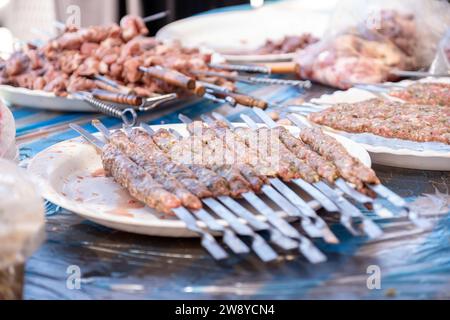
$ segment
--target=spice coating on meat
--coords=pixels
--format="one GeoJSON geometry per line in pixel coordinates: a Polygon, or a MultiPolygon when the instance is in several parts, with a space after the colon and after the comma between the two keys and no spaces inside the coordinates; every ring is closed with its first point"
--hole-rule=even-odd
{"type": "Polygon", "coordinates": [[[183,165],[175,162],[157,146],[148,134],[138,129],[132,129],[130,133],[130,140],[136,144],[144,153],[146,157],[155,161],[162,170],[175,177],[179,181],[191,192],[199,198],[204,198],[212,196],[212,194],[202,182],[198,181],[194,173],[190,169],[183,165]]]}
{"type": "Polygon", "coordinates": [[[147,157],[145,153],[134,143],[129,140],[124,132],[117,130],[110,136],[110,142],[117,147],[134,162],[148,173],[157,182],[166,190],[172,193],[179,198],[183,206],[194,210],[199,209],[202,207],[201,201],[184,187],[175,177],[170,175],[163,170],[161,170],[160,163],[158,163],[154,157],[147,157]]]}
{"type": "Polygon", "coordinates": [[[216,132],[199,121],[195,121],[187,126],[188,131],[195,137],[198,137],[202,142],[210,151],[205,154],[207,158],[204,160],[212,159],[217,160],[231,166],[235,167],[250,184],[252,188],[255,192],[259,192],[266,181],[266,177],[257,172],[247,161],[246,157],[242,154],[236,152],[228,146],[234,145],[234,141],[231,141],[225,137],[221,138],[217,137],[216,132]],[[222,159],[217,159],[214,155],[220,155],[222,159]]]}
{"type": "Polygon", "coordinates": [[[433,141],[450,144],[450,108],[445,106],[416,105],[414,104],[386,101],[379,99],[372,99],[363,102],[348,104],[338,104],[319,112],[310,114],[308,118],[313,122],[331,127],[338,130],[356,133],[362,133],[366,132],[389,138],[395,138],[423,142],[433,141]]]}
{"type": "Polygon", "coordinates": [[[274,130],[278,130],[280,139],[287,148],[295,155],[299,158],[303,160],[317,172],[320,176],[324,178],[330,182],[334,182],[338,176],[338,172],[335,166],[332,162],[328,161],[315,152],[311,150],[309,146],[307,145],[300,139],[295,138],[285,127],[279,127],[274,130]]]}
{"type": "Polygon", "coordinates": [[[241,174],[237,168],[231,165],[226,164],[222,161],[216,161],[216,157],[214,149],[206,145],[202,145],[202,140],[192,136],[180,140],[167,131],[163,133],[161,129],[154,137],[155,141],[157,139],[157,135],[164,136],[163,140],[168,147],[167,151],[173,159],[185,164],[190,163],[194,166],[206,167],[221,177],[227,182],[231,196],[238,197],[242,194],[251,190],[251,186],[241,174]]]}
{"type": "Polygon", "coordinates": [[[278,132],[272,130],[268,128],[261,128],[255,131],[248,128],[239,127],[235,129],[235,133],[242,138],[243,138],[248,145],[257,145],[260,152],[260,158],[268,155],[277,159],[278,167],[278,174],[283,180],[288,181],[292,179],[301,178],[308,182],[316,182],[319,178],[316,172],[308,165],[303,161],[298,158],[289,150],[288,150],[280,140],[278,132]],[[267,147],[267,151],[263,149],[267,147]]]}
{"type": "MultiPolygon", "coordinates": [[[[229,186],[227,181],[222,177],[213,171],[202,166],[191,162],[189,163],[181,163],[192,171],[199,181],[203,183],[214,196],[218,196],[223,195],[225,196],[230,194],[229,186]]],[[[175,161],[180,158],[180,154],[174,153],[172,149],[174,145],[178,145],[179,142],[177,138],[173,136],[170,132],[164,129],[159,129],[152,137],[154,143],[162,150],[166,153],[175,161]]]]}
{"type": "Polygon", "coordinates": [[[102,151],[102,158],[103,166],[107,174],[113,177],[115,181],[128,190],[131,196],[144,203],[150,207],[167,214],[171,213],[171,210],[180,206],[181,204],[180,200],[175,196],[162,188],[162,186],[155,181],[141,168],[127,157],[116,147],[110,144],[106,144],[102,151]]]}
{"type": "Polygon", "coordinates": [[[379,184],[380,182],[374,171],[363,164],[357,159],[350,155],[344,147],[336,140],[330,136],[324,133],[318,128],[305,128],[300,131],[300,136],[301,140],[310,146],[315,151],[330,161],[334,163],[342,177],[351,183],[355,184],[358,189],[364,189],[364,183],[375,184],[379,184]]]}
{"type": "Polygon", "coordinates": [[[389,94],[394,97],[396,97],[408,102],[415,104],[422,104],[436,106],[445,106],[450,107],[450,84],[446,83],[421,83],[417,82],[408,86],[402,90],[392,90],[389,94]]]}

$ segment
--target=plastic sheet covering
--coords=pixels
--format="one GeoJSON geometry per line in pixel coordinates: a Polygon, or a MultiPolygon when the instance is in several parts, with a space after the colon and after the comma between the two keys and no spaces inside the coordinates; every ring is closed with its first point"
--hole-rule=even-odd
{"type": "Polygon", "coordinates": [[[23,266],[26,260],[42,242],[44,237],[44,212],[43,201],[38,195],[33,184],[28,178],[24,170],[18,167],[12,162],[0,158],[0,300],[20,298],[20,293],[21,289],[20,284],[23,277],[23,266]]]}
{"type": "Polygon", "coordinates": [[[8,108],[4,104],[0,102],[0,158],[4,158],[12,160],[17,158],[17,148],[15,142],[15,123],[12,114],[8,108]]]}
{"type": "Polygon", "coordinates": [[[440,42],[434,59],[429,71],[434,74],[445,73],[450,72],[450,26],[444,36],[440,42]]]}
{"type": "Polygon", "coordinates": [[[361,1],[349,0],[339,1],[334,12],[327,32],[321,41],[298,52],[296,61],[300,66],[300,77],[311,79],[331,86],[345,89],[351,87],[353,82],[366,83],[375,83],[396,80],[396,76],[392,75],[391,71],[395,69],[404,70],[416,70],[423,67],[429,67],[434,58],[439,40],[443,35],[450,24],[450,5],[445,1],[410,0],[398,1],[375,0],[369,3],[361,1]]]}

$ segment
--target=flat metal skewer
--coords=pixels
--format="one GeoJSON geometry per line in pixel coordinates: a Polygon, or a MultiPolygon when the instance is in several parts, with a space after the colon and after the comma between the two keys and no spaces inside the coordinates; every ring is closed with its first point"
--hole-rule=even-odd
{"type": "MultiPolygon", "coordinates": [[[[196,210],[191,212],[202,221],[203,221],[209,230],[216,232],[223,232],[223,238],[224,242],[233,252],[237,254],[241,254],[248,253],[249,249],[242,240],[238,238],[234,232],[224,227],[217,222],[215,218],[210,215],[205,209],[196,210]]],[[[108,141],[110,138],[110,132],[101,122],[97,120],[92,121],[93,126],[99,130],[108,141]]]]}
{"type": "Polygon", "coordinates": [[[450,73],[433,73],[421,71],[414,71],[396,70],[391,70],[390,73],[401,77],[414,77],[421,78],[426,77],[445,78],[450,77],[450,73]]]}
{"type": "MultiPolygon", "coordinates": [[[[331,212],[339,210],[324,194],[320,192],[308,183],[302,179],[299,178],[292,181],[295,183],[306,192],[321,204],[326,210],[331,212]]],[[[253,108],[256,114],[271,128],[276,128],[278,125],[262,110],[257,111],[253,108]]],[[[250,118],[243,115],[247,121],[246,122],[248,125],[251,121],[254,128],[257,124],[253,122],[250,118]]],[[[314,217],[318,215],[314,212],[313,212],[314,217]]]]}
{"type": "MultiPolygon", "coordinates": [[[[252,192],[248,192],[241,195],[257,210],[257,211],[267,218],[269,222],[277,228],[284,236],[290,237],[301,242],[296,246],[302,254],[312,263],[317,263],[326,261],[326,257],[313,245],[311,241],[302,235],[292,226],[284,220],[279,217],[276,213],[252,192]]],[[[153,129],[149,126],[143,123],[140,124],[146,132],[150,134],[154,133],[153,129]]],[[[273,189],[274,193],[277,192],[273,189]]],[[[296,208],[292,206],[292,208],[296,208]]]]}
{"type": "MultiPolygon", "coordinates": [[[[186,228],[195,233],[201,236],[201,243],[204,248],[212,255],[214,259],[219,260],[224,259],[228,257],[228,255],[224,249],[220,246],[212,235],[199,228],[195,219],[185,208],[181,207],[172,210],[177,217],[186,224],[186,228]]],[[[77,124],[70,124],[70,127],[77,132],[86,140],[90,143],[94,145],[97,149],[102,150],[104,143],[100,140],[77,124]]]]}
{"type": "MultiPolygon", "coordinates": [[[[411,221],[417,226],[421,228],[426,229],[432,228],[432,224],[427,220],[420,217],[418,213],[411,211],[406,201],[391,190],[382,184],[366,184],[366,186],[380,196],[386,199],[395,206],[402,209],[406,210],[411,221]]],[[[390,215],[394,215],[389,210],[379,204],[372,202],[376,213],[381,216],[390,215]]],[[[287,118],[300,128],[306,126],[298,118],[292,115],[288,115],[287,118]]],[[[354,190],[355,191],[348,194],[351,196],[355,196],[358,191],[354,190]]],[[[365,196],[360,194],[359,197],[365,196]]],[[[342,190],[345,192],[345,189],[342,190]]]]}
{"type": "MultiPolygon", "coordinates": [[[[235,231],[239,235],[246,236],[252,239],[252,243],[251,246],[254,252],[265,262],[273,260],[277,258],[278,256],[274,250],[268,245],[262,237],[254,232],[250,227],[245,224],[241,223],[237,217],[230,211],[219,202],[212,198],[205,198],[201,200],[205,204],[218,216],[222,219],[226,221],[231,229],[235,231]]],[[[150,134],[154,134],[154,131],[148,126],[143,125],[143,128],[150,134]]],[[[170,132],[179,138],[183,138],[177,131],[168,129],[170,132]]]]}
{"type": "MultiPolygon", "coordinates": [[[[323,194],[308,183],[302,179],[295,179],[292,181],[296,184],[312,197],[314,199],[320,203],[327,211],[332,212],[338,211],[338,207],[323,194]]],[[[231,128],[233,128],[233,124],[227,119],[223,116],[215,112],[212,113],[214,118],[223,122],[227,124],[231,128]]]]}
{"type": "MultiPolygon", "coordinates": [[[[221,218],[225,220],[236,233],[242,236],[246,236],[252,238],[252,243],[251,245],[254,252],[265,262],[276,259],[278,256],[274,250],[267,244],[263,238],[252,230],[249,226],[253,227],[254,225],[248,221],[245,222],[250,225],[242,224],[235,215],[239,216],[246,215],[247,212],[232,212],[230,211],[218,201],[212,198],[201,199],[211,210],[221,218]]],[[[227,197],[223,198],[228,200],[227,203],[232,204],[229,209],[240,209],[240,205],[231,198],[227,197]]],[[[179,137],[177,138],[183,138],[176,130],[168,130],[179,137]]]]}
{"type": "MultiPolygon", "coordinates": [[[[365,218],[359,210],[355,206],[353,211],[356,216],[363,219],[363,226],[367,234],[372,237],[374,236],[378,236],[381,231],[370,219],[365,218]]],[[[270,127],[275,127],[279,126],[262,110],[257,110],[253,109],[254,112],[270,127]]],[[[315,183],[314,185],[319,187],[322,192],[333,199],[338,199],[342,202],[343,201],[339,197],[335,197],[331,192],[332,189],[324,187],[325,183],[321,182],[322,183],[315,183]]],[[[356,197],[360,199],[362,196],[366,197],[363,199],[365,200],[369,199],[372,203],[371,199],[361,194],[358,193],[356,197]]],[[[344,184],[344,186],[350,188],[344,180],[340,180],[339,184],[344,184]]],[[[356,194],[356,189],[355,192],[349,191],[350,194],[356,194]]],[[[348,207],[348,204],[345,205],[348,207]]]]}
{"type": "MultiPolygon", "coordinates": [[[[295,239],[300,241],[299,249],[302,254],[310,260],[310,262],[315,263],[322,262],[326,257],[316,248],[313,245],[308,239],[304,237],[299,233],[295,231],[295,239]]],[[[269,197],[274,196],[278,196],[285,201],[286,201],[286,205],[291,206],[294,210],[298,210],[292,206],[279,194],[271,187],[266,185],[262,187],[262,191],[266,193],[269,197]],[[265,192],[267,188],[271,188],[271,191],[265,192]]],[[[192,120],[182,115],[181,120],[191,124],[192,120]]],[[[247,196],[246,199],[251,202],[253,199],[247,196]]],[[[311,225],[307,225],[308,229],[307,230],[311,229],[311,225]]],[[[253,192],[247,192],[247,194],[251,194],[253,192]]],[[[257,198],[256,195],[253,197],[257,198]]]]}
{"type": "MultiPolygon", "coordinates": [[[[315,237],[322,237],[325,239],[332,234],[325,222],[312,210],[310,206],[293,191],[285,184],[278,178],[270,178],[269,180],[273,186],[297,208],[299,209],[299,214],[298,216],[302,218],[301,220],[302,226],[306,231],[305,227],[311,228],[312,224],[311,218],[317,219],[316,225],[318,233],[315,237]]],[[[259,127],[252,119],[245,115],[241,113],[241,117],[248,126],[253,130],[257,130],[259,127]]],[[[336,244],[337,238],[333,236],[333,237],[327,239],[336,244]]]]}
{"type": "Polygon", "coordinates": [[[218,77],[234,81],[252,84],[271,85],[291,86],[295,87],[304,88],[311,88],[311,82],[307,80],[298,80],[282,79],[274,78],[258,77],[235,75],[230,75],[212,71],[193,71],[194,74],[198,75],[202,75],[212,77],[218,77]]]}
{"type": "MultiPolygon", "coordinates": [[[[301,211],[296,210],[292,210],[292,205],[287,201],[270,186],[266,186],[265,192],[274,202],[278,203],[283,210],[286,210],[295,216],[303,216],[304,218],[302,221],[303,227],[309,229],[311,225],[308,220],[312,218],[316,219],[316,225],[321,231],[322,235],[327,242],[334,243],[338,242],[337,238],[330,231],[323,220],[311,209],[307,203],[302,199],[278,178],[272,178],[268,180],[285,196],[289,196],[289,200],[294,204],[296,204],[301,211]]],[[[296,179],[295,183],[306,188],[307,193],[317,200],[320,199],[319,203],[323,202],[326,207],[332,211],[338,211],[337,207],[330,201],[318,191],[301,179],[296,179]],[[306,185],[310,187],[305,187],[306,185]]],[[[214,118],[227,124],[230,129],[234,129],[234,125],[221,115],[213,112],[214,118]]],[[[206,116],[203,120],[210,121],[206,116]]],[[[310,230],[311,234],[317,231],[310,230]]],[[[251,125],[254,123],[247,123],[251,125]]]]}
{"type": "MultiPolygon", "coordinates": [[[[304,211],[315,213],[309,206],[309,205],[300,198],[291,190],[280,181],[277,183],[276,179],[269,179],[275,187],[281,193],[276,192],[271,186],[267,185],[263,186],[262,190],[265,194],[282,208],[287,213],[292,216],[298,217],[302,217],[301,224],[307,234],[312,237],[323,237],[323,233],[310,219],[307,215],[303,214],[304,211]],[[289,197],[294,206],[289,203],[280,193],[289,199],[289,197]],[[297,207],[294,205],[297,204],[297,207]]],[[[205,123],[212,123],[215,121],[204,114],[201,117],[205,123]]],[[[180,120],[186,123],[190,123],[192,120],[183,115],[179,115],[180,120]]],[[[338,239],[329,237],[326,240],[335,244],[338,239]]]]}
{"type": "Polygon", "coordinates": [[[170,14],[170,10],[166,10],[143,18],[142,20],[146,23],[158,20],[166,17],[170,14]]]}

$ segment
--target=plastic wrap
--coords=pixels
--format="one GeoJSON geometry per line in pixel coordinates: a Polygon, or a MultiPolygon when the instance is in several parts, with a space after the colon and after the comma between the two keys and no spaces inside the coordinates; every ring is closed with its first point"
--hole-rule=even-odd
{"type": "Polygon", "coordinates": [[[328,30],[323,39],[319,42],[299,51],[295,60],[300,65],[300,77],[314,80],[332,86],[345,89],[351,87],[353,83],[375,83],[396,80],[395,76],[391,74],[392,69],[407,70],[416,70],[420,68],[430,66],[436,52],[438,42],[450,24],[450,5],[444,1],[412,0],[397,1],[375,0],[368,2],[352,0],[344,0],[339,2],[332,16],[328,30]]]}
{"type": "Polygon", "coordinates": [[[17,149],[15,141],[15,124],[13,116],[9,109],[2,103],[0,101],[0,158],[4,158],[14,160],[17,158],[17,149]]]}
{"type": "Polygon", "coordinates": [[[12,162],[4,159],[0,159],[0,300],[4,299],[17,298],[20,293],[16,293],[22,289],[16,285],[23,276],[23,266],[26,260],[31,254],[41,243],[44,237],[44,208],[42,199],[39,196],[32,182],[29,180],[25,171],[12,162]]]}
{"type": "Polygon", "coordinates": [[[450,25],[445,34],[439,43],[435,58],[431,66],[429,71],[432,73],[438,74],[442,73],[446,73],[450,72],[450,25]]]}

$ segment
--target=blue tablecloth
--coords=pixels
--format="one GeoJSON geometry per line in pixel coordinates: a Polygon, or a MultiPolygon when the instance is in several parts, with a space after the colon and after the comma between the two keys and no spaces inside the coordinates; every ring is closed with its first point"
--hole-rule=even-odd
{"type": "MultiPolygon", "coordinates": [[[[228,298],[304,298],[313,299],[336,298],[450,298],[450,220],[447,215],[436,219],[436,226],[432,231],[423,232],[413,227],[407,220],[397,219],[377,220],[386,232],[385,238],[375,241],[350,236],[336,221],[336,217],[323,214],[341,240],[339,245],[316,244],[330,257],[328,262],[315,267],[295,255],[288,255],[281,262],[265,265],[252,256],[244,257],[235,257],[224,263],[216,263],[203,250],[196,239],[164,239],[127,234],[108,229],[86,221],[67,211],[61,209],[58,213],[47,217],[47,241],[29,260],[26,270],[25,299],[129,298],[172,299],[228,298]],[[79,265],[82,270],[83,281],[81,290],[71,290],[66,287],[67,268],[71,265],[79,265]],[[381,270],[381,288],[371,288],[370,272],[373,268],[381,270]]],[[[74,121],[90,131],[95,131],[89,122],[94,118],[99,118],[109,127],[118,127],[121,123],[117,119],[89,113],[72,113],[52,112],[24,107],[12,107],[17,126],[17,139],[22,159],[29,158],[53,144],[78,135],[67,126],[74,121]]],[[[450,186],[450,175],[446,172],[421,171],[375,166],[375,170],[385,184],[411,201],[423,193],[434,193],[435,188],[447,193],[450,186]]],[[[234,109],[201,100],[179,102],[176,107],[162,108],[156,112],[141,115],[140,120],[152,124],[180,122],[177,117],[178,111],[194,118],[217,108],[232,120],[236,120],[244,108],[234,109]]],[[[275,102],[285,101],[300,94],[296,89],[283,87],[260,87],[240,86],[241,90],[275,102]]]]}

